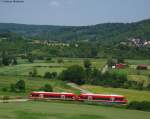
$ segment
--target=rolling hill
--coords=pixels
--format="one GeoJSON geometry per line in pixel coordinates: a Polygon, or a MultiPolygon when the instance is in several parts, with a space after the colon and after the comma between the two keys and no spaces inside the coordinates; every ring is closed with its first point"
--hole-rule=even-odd
{"type": "Polygon", "coordinates": [[[42,25],[27,25],[23,24],[5,23],[0,23],[0,33],[13,32],[26,37],[29,38],[44,40],[49,40],[65,42],[76,41],[93,41],[91,42],[97,41],[103,43],[109,43],[113,42],[124,41],[131,37],[140,37],[140,38],[149,40],[150,38],[150,19],[132,23],[110,23],[100,24],[88,26],[62,26],[42,25]]]}

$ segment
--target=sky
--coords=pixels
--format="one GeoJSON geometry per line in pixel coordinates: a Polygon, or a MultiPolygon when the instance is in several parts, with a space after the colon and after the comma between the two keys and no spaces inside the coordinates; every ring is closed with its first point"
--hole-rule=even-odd
{"type": "Polygon", "coordinates": [[[0,0],[0,22],[3,23],[15,23],[30,24],[51,25],[57,25],[76,26],[91,25],[103,23],[112,23],[117,22],[122,23],[120,22],[127,23],[134,22],[150,18],[150,0],[16,0],[14,3],[14,0],[0,0]]]}

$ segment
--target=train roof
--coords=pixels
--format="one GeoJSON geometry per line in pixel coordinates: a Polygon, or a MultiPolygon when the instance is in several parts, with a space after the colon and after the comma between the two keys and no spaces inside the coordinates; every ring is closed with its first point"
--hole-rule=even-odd
{"type": "Polygon", "coordinates": [[[125,97],[122,95],[110,94],[99,94],[87,93],[83,94],[85,93],[81,94],[81,95],[85,95],[96,96],[106,96],[119,97],[125,97]]]}
{"type": "Polygon", "coordinates": [[[31,93],[36,93],[49,94],[73,94],[73,93],[61,92],[49,92],[39,91],[35,91],[31,93]]]}

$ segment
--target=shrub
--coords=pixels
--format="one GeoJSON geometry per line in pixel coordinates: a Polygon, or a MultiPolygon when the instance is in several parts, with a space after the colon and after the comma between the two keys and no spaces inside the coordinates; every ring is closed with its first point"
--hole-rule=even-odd
{"type": "Polygon", "coordinates": [[[44,75],[44,78],[50,78],[51,79],[52,78],[52,74],[50,72],[46,72],[44,75]]]}
{"type": "Polygon", "coordinates": [[[8,96],[3,96],[2,101],[3,99],[3,103],[8,103],[8,100],[11,98],[8,96]]]}
{"type": "Polygon", "coordinates": [[[133,109],[146,111],[150,111],[150,102],[146,101],[139,102],[135,101],[131,102],[127,105],[128,110],[129,109],[133,109]]]}
{"type": "Polygon", "coordinates": [[[149,82],[146,88],[146,89],[150,91],[150,84],[149,82]]]}
{"type": "Polygon", "coordinates": [[[7,92],[7,88],[5,87],[3,87],[2,90],[3,92],[7,92]]]}
{"type": "Polygon", "coordinates": [[[37,69],[35,68],[32,70],[34,71],[30,71],[29,74],[30,77],[37,77],[38,75],[37,69]]]}
{"type": "Polygon", "coordinates": [[[53,78],[57,77],[57,72],[52,72],[51,74],[53,78]]]}
{"type": "Polygon", "coordinates": [[[59,63],[63,63],[64,62],[63,59],[58,59],[57,62],[59,63]]]}
{"type": "Polygon", "coordinates": [[[15,85],[15,87],[17,90],[23,92],[21,91],[25,91],[25,81],[23,80],[19,80],[15,85]]]}
{"type": "Polygon", "coordinates": [[[44,87],[43,87],[39,90],[42,90],[46,92],[52,92],[53,90],[52,86],[49,84],[45,84],[44,87]]]}

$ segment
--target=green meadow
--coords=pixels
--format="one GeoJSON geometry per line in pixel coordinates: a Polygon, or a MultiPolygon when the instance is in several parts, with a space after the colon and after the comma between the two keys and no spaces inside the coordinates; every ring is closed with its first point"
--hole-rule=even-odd
{"type": "Polygon", "coordinates": [[[58,103],[50,102],[25,102],[23,103],[1,103],[0,106],[0,119],[149,119],[150,115],[150,113],[148,112],[139,111],[133,110],[129,110],[111,107],[107,107],[98,105],[97,106],[92,105],[78,104],[58,103]]]}

